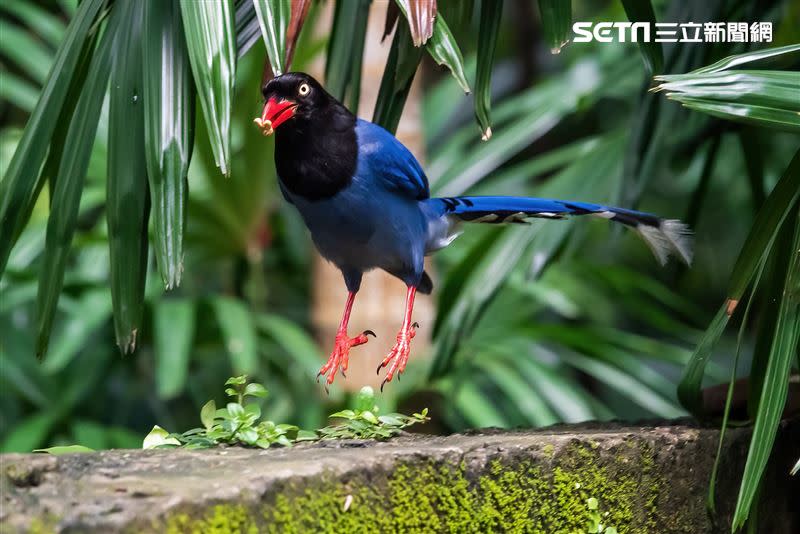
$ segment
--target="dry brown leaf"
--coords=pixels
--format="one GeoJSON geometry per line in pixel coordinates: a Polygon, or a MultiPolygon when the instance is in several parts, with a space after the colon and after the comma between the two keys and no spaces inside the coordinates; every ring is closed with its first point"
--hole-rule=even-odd
{"type": "Polygon", "coordinates": [[[381,40],[382,43],[387,36],[391,34],[393,30],[396,25],[400,12],[398,6],[394,1],[390,1],[387,6],[386,20],[383,34],[381,40]]]}
{"type": "Polygon", "coordinates": [[[437,12],[437,5],[436,0],[396,0],[402,5],[407,16],[412,37],[412,41],[415,46],[419,47],[423,45],[429,40],[433,33],[434,22],[437,12]]]}
{"type": "Polygon", "coordinates": [[[284,62],[286,70],[289,71],[293,57],[297,40],[310,8],[312,0],[292,0],[291,5],[291,14],[286,33],[285,61],[284,62]]]}

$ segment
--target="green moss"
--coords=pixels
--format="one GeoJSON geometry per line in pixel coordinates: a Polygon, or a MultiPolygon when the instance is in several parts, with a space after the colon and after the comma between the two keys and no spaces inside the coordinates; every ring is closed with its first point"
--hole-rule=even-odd
{"type": "Polygon", "coordinates": [[[33,519],[28,527],[29,534],[46,534],[55,533],[58,520],[55,516],[47,515],[43,518],[38,517],[33,519]]]}
{"type": "Polygon", "coordinates": [[[326,532],[487,532],[492,531],[565,533],[584,532],[590,519],[587,501],[591,496],[597,499],[604,524],[615,526],[620,533],[656,531],[656,505],[662,483],[655,473],[652,449],[640,445],[601,455],[596,446],[575,444],[558,451],[543,451],[545,457],[498,457],[490,460],[481,468],[467,470],[464,463],[441,462],[401,463],[390,473],[372,473],[348,480],[324,478],[311,487],[287,482],[255,509],[234,505],[217,505],[201,518],[192,518],[184,513],[169,518],[167,531],[171,533],[247,533],[256,531],[281,533],[326,532]]]}
{"type": "Polygon", "coordinates": [[[245,506],[232,504],[219,504],[211,507],[208,513],[201,518],[195,520],[185,513],[174,514],[168,521],[165,530],[166,534],[182,534],[186,533],[197,534],[259,534],[258,526],[251,513],[245,506]]]}
{"type": "Polygon", "coordinates": [[[276,533],[296,534],[308,532],[360,532],[367,526],[380,530],[389,524],[389,516],[380,495],[361,482],[352,484],[343,484],[333,481],[324,481],[318,487],[299,490],[293,487],[286,487],[276,497],[273,504],[264,506],[262,516],[265,532],[276,533]]]}

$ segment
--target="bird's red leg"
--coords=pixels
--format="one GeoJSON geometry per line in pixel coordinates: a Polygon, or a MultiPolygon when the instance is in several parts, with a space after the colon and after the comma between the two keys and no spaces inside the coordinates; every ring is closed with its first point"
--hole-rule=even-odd
{"type": "Polygon", "coordinates": [[[338,329],[336,334],[334,348],[328,360],[322,367],[317,376],[317,380],[321,376],[327,373],[326,382],[329,385],[333,383],[337,371],[341,370],[343,377],[348,366],[348,362],[349,352],[352,347],[367,343],[369,334],[375,337],[375,333],[368,329],[361,334],[353,338],[349,338],[347,334],[347,329],[352,308],[356,293],[354,292],[348,292],[348,296],[344,312],[338,329]]]}
{"type": "Polygon", "coordinates": [[[407,294],[405,313],[402,326],[398,334],[396,343],[390,352],[377,368],[378,374],[383,367],[389,366],[386,376],[381,385],[381,391],[386,383],[391,381],[396,372],[399,380],[399,375],[403,373],[410,353],[410,343],[415,335],[416,329],[419,325],[411,320],[416,291],[416,287],[409,286],[407,294]]]}

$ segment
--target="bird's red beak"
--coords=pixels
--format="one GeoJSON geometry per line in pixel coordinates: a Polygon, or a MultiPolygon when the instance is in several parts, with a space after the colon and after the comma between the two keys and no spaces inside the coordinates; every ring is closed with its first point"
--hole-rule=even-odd
{"type": "Polygon", "coordinates": [[[294,101],[285,99],[278,101],[276,97],[272,97],[264,105],[261,117],[256,117],[253,122],[257,124],[262,129],[262,133],[266,136],[270,135],[274,132],[276,128],[289,119],[294,116],[297,105],[294,101]]]}

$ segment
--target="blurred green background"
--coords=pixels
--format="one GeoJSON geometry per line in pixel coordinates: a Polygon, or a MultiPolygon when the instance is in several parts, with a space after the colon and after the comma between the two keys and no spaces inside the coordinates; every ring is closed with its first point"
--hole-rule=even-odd
{"type": "MultiPolygon", "coordinates": [[[[407,375],[379,398],[383,409],[430,407],[434,422],[424,430],[444,433],[485,426],[526,427],[578,421],[684,416],[675,387],[701,336],[726,296],[729,275],[756,214],[798,148],[798,134],[729,122],[688,110],[648,90],[654,84],[634,43],[572,43],[552,55],[535,1],[505,0],[492,72],[492,139],[482,143],[473,118],[473,103],[448,73],[425,55],[420,68],[426,167],[433,194],[515,194],[615,203],[687,221],[696,233],[696,255],[691,269],[672,263],[662,269],[638,237],[599,221],[538,222],[528,227],[498,228],[471,227],[454,245],[438,254],[437,318],[430,355],[414,354],[407,375]]],[[[180,287],[166,292],[150,253],[143,326],[134,353],[123,357],[116,346],[109,286],[109,249],[105,206],[108,111],[104,106],[89,168],[47,358],[36,361],[35,301],[49,207],[49,187],[45,187],[13,251],[0,285],[0,449],[20,452],[69,442],[96,448],[136,447],[155,422],[174,432],[197,426],[199,407],[210,398],[221,400],[225,378],[244,371],[270,389],[264,410],[270,419],[312,428],[324,425],[325,415],[348,401],[336,386],[328,397],[313,379],[324,357],[311,332],[312,246],[298,216],[278,193],[272,156],[273,139],[264,139],[250,121],[261,109],[260,85],[266,49],[260,39],[238,61],[231,127],[230,178],[218,171],[199,104],[190,171],[185,267],[180,287]]],[[[8,1],[0,3],[0,169],[4,176],[77,3],[8,1]]],[[[798,4],[790,1],[653,1],[658,21],[769,21],[774,23],[774,46],[798,42],[798,4]]],[[[683,73],[758,46],[745,43],[693,44],[664,44],[664,73],[683,73]]],[[[442,1],[439,6],[461,48],[468,80],[475,79],[481,10],[442,1]]],[[[706,384],[727,382],[737,344],[735,327],[725,332],[706,371],[706,384]]],[[[307,22],[292,67],[301,70],[328,50],[326,27],[307,22]]],[[[620,1],[572,1],[572,20],[627,21],[620,1]]],[[[740,368],[745,374],[757,341],[756,331],[745,330],[740,368]]],[[[757,324],[769,306],[757,300],[750,313],[757,324]]],[[[314,4],[308,21],[324,21],[324,5],[314,4]]],[[[370,15],[383,21],[385,3],[377,2],[370,15]]]]}

